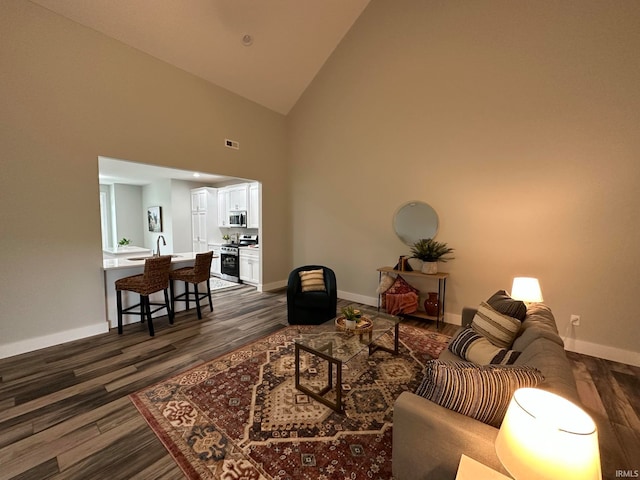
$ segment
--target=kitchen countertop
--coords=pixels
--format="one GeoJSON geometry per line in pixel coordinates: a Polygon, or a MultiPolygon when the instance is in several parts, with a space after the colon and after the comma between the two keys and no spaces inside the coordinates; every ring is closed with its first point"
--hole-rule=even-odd
{"type": "Polygon", "coordinates": [[[103,249],[103,253],[110,255],[115,255],[120,256],[127,255],[131,255],[135,256],[136,254],[140,255],[145,254],[149,255],[152,253],[152,249],[130,245],[124,246],[119,246],[108,248],[103,249]]]}
{"type": "MultiPolygon", "coordinates": [[[[121,257],[117,258],[111,258],[103,259],[103,270],[105,271],[129,268],[144,267],[145,261],[144,259],[140,260],[129,260],[130,257],[121,257]]],[[[182,253],[169,254],[174,256],[171,261],[172,264],[186,262],[195,260],[196,253],[192,252],[186,252],[182,253]]],[[[132,254],[133,257],[137,258],[144,256],[140,255],[132,254]]],[[[145,257],[148,257],[152,255],[147,255],[145,257]]]]}

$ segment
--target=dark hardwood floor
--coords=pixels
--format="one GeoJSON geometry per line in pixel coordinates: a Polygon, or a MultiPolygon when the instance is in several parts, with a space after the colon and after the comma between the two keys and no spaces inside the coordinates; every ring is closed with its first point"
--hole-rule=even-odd
{"type": "MultiPolygon", "coordinates": [[[[284,293],[259,293],[248,286],[214,293],[214,312],[203,309],[203,320],[198,320],[194,311],[177,314],[173,327],[164,318],[156,321],[156,337],[150,338],[145,326],[138,324],[126,326],[123,336],[114,331],[102,335],[0,360],[0,479],[182,479],[183,474],[127,397],[130,393],[211,359],[286,326],[286,298],[284,293]]],[[[570,355],[583,404],[598,423],[604,479],[616,479],[616,470],[635,470],[640,468],[640,368],[571,353],[570,355]]],[[[441,331],[450,334],[456,331],[456,326],[445,325],[441,331]]],[[[435,330],[433,323],[411,322],[435,330]]]]}

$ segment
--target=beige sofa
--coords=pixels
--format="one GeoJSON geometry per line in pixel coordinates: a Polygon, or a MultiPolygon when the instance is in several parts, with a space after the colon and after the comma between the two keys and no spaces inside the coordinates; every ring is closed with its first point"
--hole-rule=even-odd
{"type": "MultiPolygon", "coordinates": [[[[498,429],[448,409],[410,392],[404,392],[396,401],[394,407],[392,464],[394,480],[440,480],[455,479],[460,457],[464,454],[506,474],[495,453],[494,444],[498,429]]],[[[545,304],[531,304],[511,349],[522,352],[513,365],[526,365],[534,367],[544,375],[544,381],[538,387],[558,394],[580,405],[571,365],[566,356],[563,342],[559,335],[553,314],[545,304]]],[[[462,319],[463,326],[471,325],[476,309],[464,308],[462,319]]],[[[441,360],[464,361],[446,349],[440,356],[441,360]]]]}

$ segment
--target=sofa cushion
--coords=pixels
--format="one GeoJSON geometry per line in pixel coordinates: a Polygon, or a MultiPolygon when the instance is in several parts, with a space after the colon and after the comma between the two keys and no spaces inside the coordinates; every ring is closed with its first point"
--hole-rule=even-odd
{"type": "Polygon", "coordinates": [[[514,364],[521,352],[497,347],[484,337],[478,334],[470,328],[460,330],[448,345],[449,350],[464,359],[479,365],[497,364],[506,365],[514,364]]]}
{"type": "Polygon", "coordinates": [[[480,366],[467,363],[447,362],[439,360],[431,360],[426,363],[424,378],[415,393],[442,406],[490,425],[499,428],[511,398],[516,389],[523,387],[536,387],[544,378],[540,372],[533,367],[525,366],[520,367],[491,365],[480,366]]]}
{"type": "Polygon", "coordinates": [[[505,290],[499,290],[486,301],[492,308],[501,313],[522,321],[525,317],[527,313],[527,308],[524,302],[512,298],[507,294],[505,290]]]}
{"type": "Polygon", "coordinates": [[[318,269],[316,270],[300,271],[299,274],[301,281],[301,292],[326,291],[324,280],[324,273],[322,269],[318,269]]]}
{"type": "Polygon", "coordinates": [[[471,324],[471,328],[477,333],[487,338],[490,342],[499,347],[510,348],[520,328],[521,323],[518,319],[502,314],[498,312],[485,302],[482,302],[478,308],[478,310],[471,324]]]}

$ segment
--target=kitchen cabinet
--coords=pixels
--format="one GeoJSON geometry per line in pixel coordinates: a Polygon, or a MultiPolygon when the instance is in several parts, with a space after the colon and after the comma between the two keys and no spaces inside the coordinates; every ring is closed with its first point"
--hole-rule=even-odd
{"type": "Polygon", "coordinates": [[[208,207],[208,198],[209,192],[204,188],[200,188],[191,190],[191,211],[194,212],[207,211],[208,207]]]}
{"type": "Polygon", "coordinates": [[[234,185],[227,187],[225,187],[228,192],[228,202],[227,209],[230,211],[247,211],[248,207],[248,184],[244,183],[242,184],[234,185]]]}
{"type": "Polygon", "coordinates": [[[253,228],[258,229],[260,221],[260,213],[259,190],[259,184],[257,182],[249,184],[249,203],[247,213],[248,214],[247,225],[248,228],[253,228]]]}
{"type": "Polygon", "coordinates": [[[207,251],[207,212],[192,212],[192,247],[194,253],[199,253],[207,251]]]}
{"type": "Polygon", "coordinates": [[[225,188],[219,188],[217,194],[217,198],[218,206],[217,204],[218,212],[218,218],[217,225],[220,227],[228,227],[229,216],[228,213],[228,190],[225,188]]]}
{"type": "Polygon", "coordinates": [[[218,221],[217,225],[220,227],[229,227],[229,216],[230,212],[240,211],[247,212],[249,208],[249,188],[247,183],[246,183],[219,188],[217,194],[218,198],[218,221]]]}
{"type": "Polygon", "coordinates": [[[217,207],[217,193],[216,189],[207,187],[200,188],[191,190],[192,248],[194,253],[199,253],[208,251],[208,245],[213,239],[213,226],[217,224],[217,218],[218,214],[217,207]]]}
{"type": "Polygon", "coordinates": [[[246,283],[257,285],[260,283],[260,253],[259,249],[247,247],[239,249],[239,276],[242,281],[246,283]]]}
{"type": "Polygon", "coordinates": [[[208,244],[208,249],[212,251],[214,256],[212,260],[211,269],[211,274],[220,278],[221,274],[221,266],[220,249],[220,245],[214,244],[208,244]]]}

